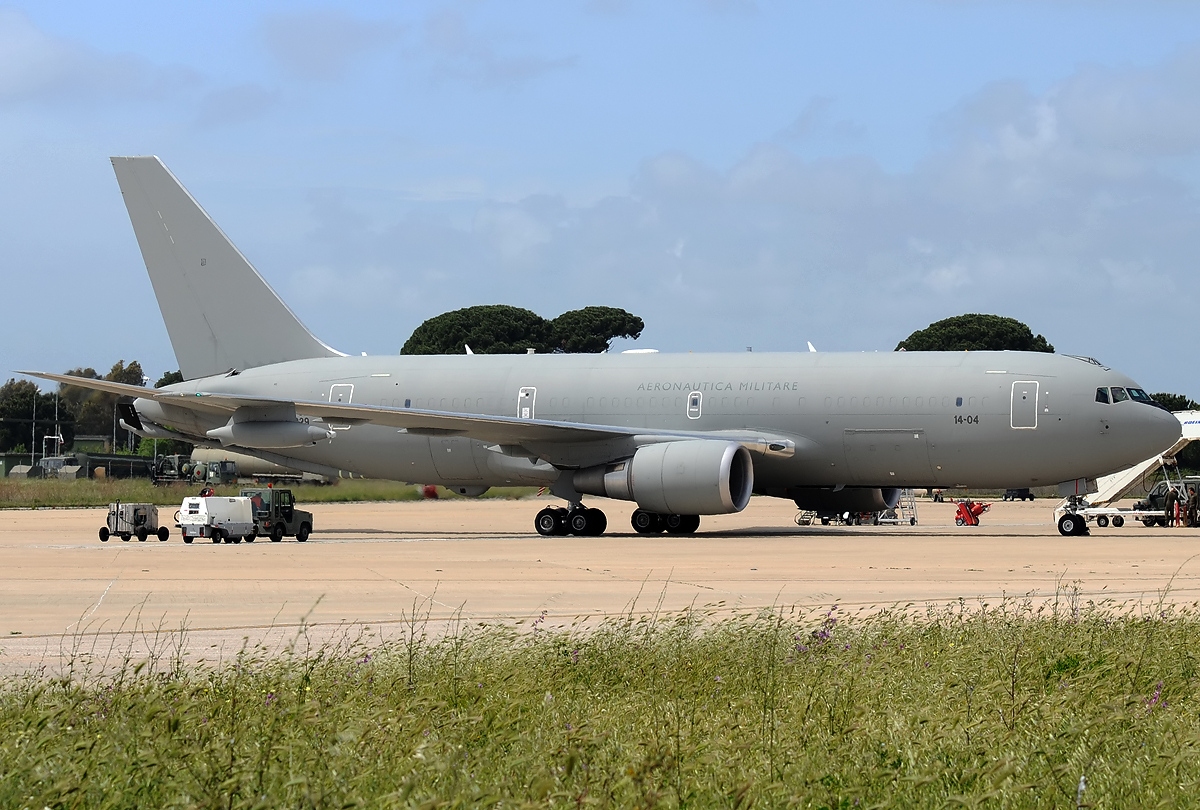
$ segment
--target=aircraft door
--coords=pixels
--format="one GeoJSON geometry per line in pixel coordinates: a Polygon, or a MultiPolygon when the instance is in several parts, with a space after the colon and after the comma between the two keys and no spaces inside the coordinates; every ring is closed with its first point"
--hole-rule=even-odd
{"type": "Polygon", "coordinates": [[[699,419],[702,414],[702,393],[698,391],[692,391],[689,395],[687,401],[687,417],[690,419],[699,419]]]}
{"type": "Polygon", "coordinates": [[[519,389],[517,409],[517,418],[522,419],[536,419],[535,412],[536,387],[523,387],[519,389]]]}
{"type": "MultiPolygon", "coordinates": [[[[354,384],[333,384],[330,389],[329,400],[330,404],[350,404],[352,401],[354,384]]],[[[330,423],[328,426],[334,430],[348,430],[351,426],[347,424],[342,424],[330,423]]]]}
{"type": "Polygon", "coordinates": [[[1016,381],[1012,384],[1010,425],[1014,429],[1036,429],[1037,425],[1039,389],[1039,383],[1035,381],[1016,381]]]}

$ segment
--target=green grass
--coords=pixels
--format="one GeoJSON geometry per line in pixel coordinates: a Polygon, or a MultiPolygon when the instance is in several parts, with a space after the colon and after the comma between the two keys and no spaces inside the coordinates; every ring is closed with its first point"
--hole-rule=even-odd
{"type": "Polygon", "coordinates": [[[251,649],[223,667],[193,667],[172,656],[103,676],[88,675],[77,660],[73,677],[28,676],[0,685],[0,807],[652,807],[1077,807],[1193,807],[1200,787],[1199,617],[1194,612],[1156,609],[1135,615],[1066,605],[1057,610],[1014,604],[971,611],[951,607],[914,618],[900,611],[854,621],[836,609],[802,621],[785,611],[712,623],[692,614],[667,620],[612,621],[587,631],[464,627],[440,639],[426,638],[419,622],[407,625],[404,639],[379,645],[349,643],[320,649],[268,656],[251,649]]]}
{"type": "MultiPolygon", "coordinates": [[[[201,486],[194,484],[176,484],[155,487],[146,479],[124,479],[64,481],[54,480],[12,480],[0,478],[0,508],[89,507],[104,506],[113,501],[150,503],[178,506],[184,497],[197,494],[201,486]]],[[[281,485],[292,490],[300,505],[329,502],[388,501],[421,500],[420,488],[414,485],[380,480],[346,479],[331,485],[302,484],[297,486],[281,485]]],[[[518,498],[534,494],[537,488],[495,488],[485,493],[484,498],[518,498]]],[[[219,495],[237,495],[243,485],[216,487],[219,495]]],[[[460,498],[451,492],[439,487],[439,498],[460,498]]]]}

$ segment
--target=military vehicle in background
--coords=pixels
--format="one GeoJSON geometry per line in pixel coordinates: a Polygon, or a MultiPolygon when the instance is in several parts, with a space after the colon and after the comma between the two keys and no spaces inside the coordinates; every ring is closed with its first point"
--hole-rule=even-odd
{"type": "Polygon", "coordinates": [[[294,536],[298,542],[305,542],[311,534],[313,523],[313,513],[295,508],[294,496],[290,490],[267,487],[241,489],[240,497],[250,499],[256,532],[259,536],[269,536],[272,542],[280,542],[286,536],[294,536]]]}
{"type": "Polygon", "coordinates": [[[1182,478],[1171,480],[1160,480],[1149,492],[1144,499],[1137,502],[1134,506],[1134,511],[1156,513],[1139,516],[1145,526],[1155,525],[1162,526],[1168,526],[1168,517],[1166,513],[1166,497],[1169,488],[1173,488],[1180,492],[1182,501],[1186,501],[1188,488],[1195,488],[1200,492],[1200,476],[1183,476],[1182,478]]]}

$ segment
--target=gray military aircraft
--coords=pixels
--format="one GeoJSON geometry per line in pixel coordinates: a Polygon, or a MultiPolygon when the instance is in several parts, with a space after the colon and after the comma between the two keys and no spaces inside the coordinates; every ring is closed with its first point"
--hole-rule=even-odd
{"type": "Polygon", "coordinates": [[[878,510],[895,504],[902,487],[1014,487],[1058,485],[1068,492],[1085,491],[1094,478],[1129,466],[1169,447],[1180,437],[1180,423],[1126,376],[1089,358],[1024,352],[803,353],[387,356],[346,356],[309,332],[157,157],[116,157],[112,162],[185,383],[154,389],[31,371],[33,376],[135,398],[122,408],[122,423],[139,435],[218,445],[325,476],[348,470],[372,478],[443,484],[470,495],[496,485],[544,485],[569,505],[540,510],[534,522],[540,534],[601,534],[608,524],[602,511],[583,506],[583,494],[636,501],[632,527],[640,532],[694,533],[702,515],[740,512],[754,493],[791,499],[801,508],[830,512],[878,510]]]}

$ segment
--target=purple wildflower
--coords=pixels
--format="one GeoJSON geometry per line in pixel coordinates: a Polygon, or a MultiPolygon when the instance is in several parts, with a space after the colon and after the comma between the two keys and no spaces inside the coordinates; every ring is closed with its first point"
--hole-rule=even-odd
{"type": "Polygon", "coordinates": [[[1151,712],[1156,708],[1166,708],[1167,703],[1162,697],[1163,681],[1158,681],[1155,692],[1146,702],[1147,712],[1151,712]]]}

